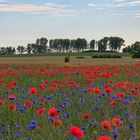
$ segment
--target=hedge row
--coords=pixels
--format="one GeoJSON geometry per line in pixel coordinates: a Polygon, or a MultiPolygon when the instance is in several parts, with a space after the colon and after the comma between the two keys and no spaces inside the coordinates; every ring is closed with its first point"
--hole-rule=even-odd
{"type": "Polygon", "coordinates": [[[102,55],[93,55],[92,58],[122,58],[122,56],[117,54],[111,54],[113,55],[109,54],[104,54],[102,55]]]}

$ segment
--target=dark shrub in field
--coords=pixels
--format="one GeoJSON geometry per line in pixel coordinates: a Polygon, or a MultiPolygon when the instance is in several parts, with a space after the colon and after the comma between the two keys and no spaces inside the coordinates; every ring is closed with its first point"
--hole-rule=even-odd
{"type": "Polygon", "coordinates": [[[75,58],[81,59],[84,59],[86,57],[82,56],[79,56],[75,58]]]}
{"type": "Polygon", "coordinates": [[[66,56],[64,59],[65,64],[66,63],[70,62],[70,56],[66,56]]]}
{"type": "Polygon", "coordinates": [[[115,54],[110,55],[112,54],[101,54],[99,55],[93,55],[92,58],[121,58],[121,55],[115,54]]]}
{"type": "Polygon", "coordinates": [[[132,56],[132,58],[140,58],[140,51],[136,51],[138,52],[134,52],[132,56]]]}

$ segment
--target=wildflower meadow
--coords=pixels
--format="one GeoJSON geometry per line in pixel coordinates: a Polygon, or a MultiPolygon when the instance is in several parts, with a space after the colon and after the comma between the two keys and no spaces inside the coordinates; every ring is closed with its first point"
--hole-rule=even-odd
{"type": "Polygon", "coordinates": [[[107,64],[101,65],[95,65],[71,66],[49,65],[5,64],[0,65],[0,140],[17,140],[15,139],[24,140],[80,140],[78,139],[87,140],[140,140],[140,63],[138,62],[132,65],[124,65],[126,64],[114,65],[107,64]]]}

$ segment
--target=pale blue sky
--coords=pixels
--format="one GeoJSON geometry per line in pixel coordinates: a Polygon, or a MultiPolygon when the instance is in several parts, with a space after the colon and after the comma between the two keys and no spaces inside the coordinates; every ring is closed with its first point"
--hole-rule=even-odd
{"type": "Polygon", "coordinates": [[[31,43],[35,42],[36,38],[42,37],[51,38],[71,38],[85,37],[88,41],[92,39],[98,40],[105,36],[120,36],[126,40],[126,44],[130,44],[136,41],[140,41],[140,0],[0,0],[0,47],[4,46],[8,46],[27,45],[27,43],[31,43]]]}

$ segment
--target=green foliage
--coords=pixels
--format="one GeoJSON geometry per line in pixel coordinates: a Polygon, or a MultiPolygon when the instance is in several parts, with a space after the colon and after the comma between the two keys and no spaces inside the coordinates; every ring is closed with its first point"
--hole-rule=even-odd
{"type": "Polygon", "coordinates": [[[90,41],[90,49],[94,50],[95,49],[96,41],[94,39],[90,41]]]}
{"type": "Polygon", "coordinates": [[[131,53],[132,54],[132,58],[140,58],[140,42],[135,42],[135,43],[131,45],[132,50],[131,53]]]}
{"type": "Polygon", "coordinates": [[[114,51],[119,50],[120,50],[121,46],[123,46],[125,41],[125,40],[119,37],[110,37],[109,40],[109,48],[114,51]]]}
{"type": "Polygon", "coordinates": [[[121,55],[117,54],[103,54],[99,55],[93,55],[92,58],[122,58],[121,55]]]}
{"type": "Polygon", "coordinates": [[[0,50],[0,55],[11,55],[15,54],[15,50],[16,51],[14,47],[8,47],[4,48],[6,47],[1,47],[0,50]]]}
{"type": "Polygon", "coordinates": [[[100,40],[97,42],[98,46],[98,51],[106,51],[107,47],[107,46],[109,39],[108,37],[104,37],[104,38],[100,40]]]}

